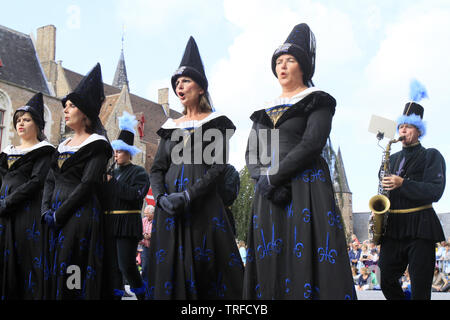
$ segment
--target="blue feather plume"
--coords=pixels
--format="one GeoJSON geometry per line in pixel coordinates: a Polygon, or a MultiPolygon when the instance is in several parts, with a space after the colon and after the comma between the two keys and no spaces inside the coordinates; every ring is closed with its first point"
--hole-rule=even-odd
{"type": "Polygon", "coordinates": [[[119,119],[119,128],[120,130],[124,130],[134,133],[132,134],[136,134],[134,127],[137,125],[138,121],[137,121],[135,116],[128,113],[129,112],[124,111],[121,117],[117,118],[119,119]]]}
{"type": "MultiPolygon", "coordinates": [[[[134,134],[135,135],[136,133],[134,127],[137,125],[138,121],[137,121],[135,116],[128,113],[128,112],[124,111],[121,117],[117,118],[119,119],[119,129],[122,130],[128,131],[134,134]]],[[[114,150],[124,150],[128,152],[133,156],[138,153],[143,151],[133,145],[129,145],[123,141],[121,140],[115,140],[111,142],[111,145],[114,150]]]]}
{"type": "Polygon", "coordinates": [[[420,102],[422,99],[427,98],[428,98],[428,95],[426,89],[418,80],[414,79],[413,79],[410,84],[410,100],[414,102],[420,102]]]}

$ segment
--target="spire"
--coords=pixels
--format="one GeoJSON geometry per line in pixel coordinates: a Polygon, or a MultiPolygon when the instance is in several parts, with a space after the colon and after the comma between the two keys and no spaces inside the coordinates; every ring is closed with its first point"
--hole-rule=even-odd
{"type": "Polygon", "coordinates": [[[129,85],[126,68],[124,54],[124,34],[122,34],[122,46],[121,53],[114,77],[113,83],[112,85],[120,89],[122,89],[125,84],[129,87],[129,85]]]}
{"type": "Polygon", "coordinates": [[[322,152],[322,156],[326,161],[328,165],[330,171],[330,175],[333,177],[334,172],[335,154],[332,146],[330,137],[328,137],[327,142],[322,152]]]}
{"type": "Polygon", "coordinates": [[[335,164],[336,168],[336,172],[338,177],[337,185],[339,186],[339,190],[335,190],[337,191],[345,193],[351,193],[348,183],[344,166],[341,151],[339,147],[338,152],[335,164]]]}
{"type": "Polygon", "coordinates": [[[337,155],[333,148],[330,137],[329,137],[325,146],[322,152],[322,157],[324,158],[328,165],[333,183],[335,192],[340,193],[351,193],[350,188],[349,188],[340,148],[338,148],[337,155]]]}

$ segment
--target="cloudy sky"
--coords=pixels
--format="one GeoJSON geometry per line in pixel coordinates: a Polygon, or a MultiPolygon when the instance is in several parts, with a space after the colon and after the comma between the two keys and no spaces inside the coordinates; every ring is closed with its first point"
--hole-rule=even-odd
{"type": "MultiPolygon", "coordinates": [[[[286,38],[295,25],[302,22],[309,24],[317,39],[317,62],[314,80],[316,86],[334,96],[338,103],[331,136],[333,147],[341,149],[356,212],[368,211],[368,199],[377,192],[377,174],[381,159],[381,152],[374,134],[367,132],[371,116],[376,115],[396,121],[409,97],[409,82],[414,77],[426,86],[430,98],[421,102],[425,109],[425,119],[428,125],[428,133],[422,140],[423,146],[437,148],[449,163],[450,155],[449,134],[447,130],[450,102],[448,91],[450,84],[450,2],[446,0],[339,0],[276,0],[171,0],[157,1],[135,0],[91,1],[3,1],[0,10],[0,24],[27,34],[34,33],[38,27],[53,23],[57,29],[57,60],[62,60],[65,67],[84,74],[98,62],[102,65],[104,81],[108,83],[112,81],[122,45],[121,38],[124,30],[124,49],[131,92],[157,102],[157,89],[170,86],[170,77],[178,66],[190,35],[194,36],[200,49],[210,84],[210,91],[215,107],[229,116],[239,129],[232,140],[231,162],[240,170],[244,165],[244,149],[251,124],[249,117],[253,111],[261,108],[266,101],[279,96],[280,87],[270,68],[271,54],[286,38]]],[[[437,212],[450,212],[450,187],[435,206],[437,212]]],[[[172,108],[180,111],[180,104],[171,91],[170,102],[172,108]]],[[[402,146],[394,144],[393,151],[398,151],[402,146]]]]}

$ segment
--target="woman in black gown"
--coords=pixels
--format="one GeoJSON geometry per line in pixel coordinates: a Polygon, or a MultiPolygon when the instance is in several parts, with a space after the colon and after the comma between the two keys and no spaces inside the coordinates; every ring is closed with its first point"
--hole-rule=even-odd
{"type": "Polygon", "coordinates": [[[149,266],[148,293],[151,299],[240,299],[242,295],[243,267],[230,224],[221,198],[217,191],[217,183],[221,180],[226,164],[224,151],[227,133],[230,138],[235,129],[233,123],[225,116],[217,112],[213,112],[209,102],[207,90],[208,84],[196,43],[191,36],[187,45],[180,67],[172,78],[172,86],[185,108],[184,116],[175,120],[169,118],[158,132],[161,140],[151,171],[150,180],[153,193],[157,199],[148,262],[149,266]],[[211,161],[201,155],[211,149],[215,150],[215,160],[211,161]],[[216,134],[214,139],[207,138],[208,132],[216,134]],[[199,162],[195,155],[202,157],[199,162]],[[182,157],[178,147],[182,147],[182,157]]]}
{"type": "Polygon", "coordinates": [[[100,299],[103,261],[103,211],[99,201],[101,188],[106,170],[108,160],[112,155],[112,150],[98,116],[104,97],[100,65],[98,63],[94,68],[80,83],[75,90],[62,100],[66,125],[74,131],[74,135],[60,144],[51,162],[51,167],[45,185],[42,205],[43,219],[49,227],[46,255],[44,261],[45,299],[100,299]]]}
{"type": "Polygon", "coordinates": [[[49,169],[49,161],[56,148],[46,141],[43,132],[45,123],[43,113],[44,106],[42,93],[38,93],[23,107],[16,110],[13,119],[13,123],[21,142],[18,146],[10,145],[6,147],[0,155],[0,175],[1,179],[0,202],[0,291],[2,299],[14,299],[37,300],[42,298],[43,273],[42,260],[43,230],[40,221],[40,209],[42,197],[42,188],[49,169]]]}
{"type": "Polygon", "coordinates": [[[247,146],[246,159],[250,174],[257,181],[248,240],[247,260],[244,284],[244,299],[355,299],[354,289],[341,215],[336,205],[328,166],[321,154],[330,133],[336,102],[332,96],[314,87],[311,80],[314,72],[315,58],[315,38],[306,23],[295,26],[284,45],[275,51],[272,60],[272,69],[282,88],[282,95],[251,115],[254,127],[247,146]],[[264,132],[272,139],[263,140],[264,132]],[[273,161],[264,161],[266,156],[273,161]]]}

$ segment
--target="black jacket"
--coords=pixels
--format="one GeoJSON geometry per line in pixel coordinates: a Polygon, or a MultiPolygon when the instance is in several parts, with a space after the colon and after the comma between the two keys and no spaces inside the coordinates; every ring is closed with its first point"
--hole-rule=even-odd
{"type": "MultiPolygon", "coordinates": [[[[143,167],[134,164],[130,164],[125,166],[120,166],[113,171],[111,180],[106,185],[106,192],[108,200],[105,206],[106,211],[141,210],[143,205],[143,201],[149,189],[149,176],[143,167]]],[[[140,213],[128,213],[124,214],[108,214],[107,217],[112,221],[113,232],[115,236],[130,236],[142,238],[142,217],[140,213]]]]}
{"type": "MultiPolygon", "coordinates": [[[[407,147],[392,155],[390,161],[390,173],[403,177],[404,181],[401,187],[390,192],[389,197],[391,204],[391,209],[409,209],[431,204],[438,201],[444,192],[446,180],[445,173],[446,167],[444,159],[438,150],[432,148],[428,149],[424,148],[421,144],[411,147],[407,147]]],[[[434,210],[430,208],[418,212],[397,214],[393,213],[389,214],[386,235],[395,238],[420,238],[441,241],[445,240],[441,224],[434,210]]]]}

